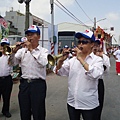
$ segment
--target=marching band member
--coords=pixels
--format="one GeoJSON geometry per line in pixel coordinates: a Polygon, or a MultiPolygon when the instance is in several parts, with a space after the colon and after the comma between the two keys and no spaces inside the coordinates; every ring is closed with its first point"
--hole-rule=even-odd
{"type": "MultiPolygon", "coordinates": [[[[68,56],[66,60],[68,60],[72,58],[73,57],[72,53],[68,53],[68,56]]],[[[71,48],[70,49],[68,45],[65,45],[63,48],[63,49],[70,50],[71,48]]]]}
{"type": "Polygon", "coordinates": [[[11,54],[11,61],[17,62],[16,61],[16,60],[20,62],[22,72],[19,89],[19,93],[18,95],[20,110],[21,120],[31,120],[31,112],[32,112],[34,120],[45,120],[46,112],[45,107],[46,89],[46,80],[45,82],[46,76],[46,66],[48,63],[47,57],[48,53],[48,50],[44,48],[39,45],[40,33],[40,29],[35,25],[31,25],[25,33],[28,40],[23,43],[22,44],[23,47],[20,49],[16,47],[14,51],[15,52],[12,56],[11,54]]]}
{"type": "Polygon", "coordinates": [[[3,99],[3,103],[2,112],[4,116],[9,118],[10,116],[11,118],[11,115],[9,111],[10,107],[10,99],[13,83],[11,74],[12,70],[13,67],[8,64],[9,55],[6,54],[4,46],[5,48],[6,44],[8,46],[10,45],[9,40],[6,38],[5,38],[1,40],[0,53],[1,53],[0,60],[0,93],[3,99]]]}
{"type": "Polygon", "coordinates": [[[118,46],[118,50],[116,50],[113,54],[114,57],[116,61],[116,74],[119,75],[120,75],[120,46],[118,46]]]}
{"type": "MultiPolygon", "coordinates": [[[[100,46],[101,44],[100,40],[95,40],[94,46],[93,49],[94,54],[101,57],[103,60],[103,61],[104,75],[106,73],[108,73],[110,65],[110,61],[108,56],[104,53],[100,46]]],[[[98,113],[97,111],[99,118],[98,120],[102,119],[101,118],[101,115],[103,107],[104,99],[104,88],[105,90],[104,86],[103,75],[100,79],[99,77],[98,84],[98,92],[99,104],[100,102],[98,109],[98,113]]]]}
{"type": "Polygon", "coordinates": [[[54,69],[54,72],[59,75],[64,76],[68,76],[68,93],[67,104],[69,116],[70,120],[79,120],[81,113],[84,120],[98,120],[98,116],[96,113],[99,105],[98,96],[98,80],[102,75],[104,70],[103,69],[103,59],[98,56],[94,55],[93,51],[92,53],[92,47],[93,49],[95,39],[94,35],[92,31],[87,30],[83,33],[79,32],[75,34],[75,37],[78,38],[78,43],[77,47],[72,50],[75,51],[76,55],[67,62],[64,62],[64,60],[68,57],[65,55],[66,51],[63,51],[63,57],[59,58],[58,61],[58,62],[54,69]]]}

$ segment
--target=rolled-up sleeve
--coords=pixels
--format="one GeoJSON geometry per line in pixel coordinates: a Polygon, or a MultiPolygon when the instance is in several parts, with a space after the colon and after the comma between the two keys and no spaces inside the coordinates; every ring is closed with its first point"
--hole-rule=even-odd
{"type": "MultiPolygon", "coordinates": [[[[69,67],[69,62],[67,61],[68,62],[64,62],[64,63],[60,69],[58,70],[57,71],[57,75],[64,76],[68,76],[69,75],[69,71],[70,65],[69,67]]],[[[53,72],[56,73],[56,65],[53,69],[53,72]]]]}
{"type": "Polygon", "coordinates": [[[16,52],[15,57],[15,58],[20,60],[22,56],[22,52],[23,50],[26,51],[24,49],[20,49],[16,52]]]}
{"type": "Polygon", "coordinates": [[[95,80],[101,78],[101,77],[103,74],[104,70],[103,66],[103,62],[102,58],[98,57],[100,58],[95,59],[95,62],[92,62],[95,64],[89,64],[89,70],[84,72],[86,73],[85,74],[89,76],[89,77],[93,79],[94,77],[95,80]]]}

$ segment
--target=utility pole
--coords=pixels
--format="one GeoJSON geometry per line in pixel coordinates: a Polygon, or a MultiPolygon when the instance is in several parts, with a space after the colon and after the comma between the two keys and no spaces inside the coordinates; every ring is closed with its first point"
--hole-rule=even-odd
{"type": "Polygon", "coordinates": [[[31,0],[25,0],[26,7],[26,11],[25,24],[25,32],[29,27],[29,4],[31,0]]]}
{"type": "Polygon", "coordinates": [[[42,47],[44,47],[44,23],[42,21],[42,47]]]}
{"type": "Polygon", "coordinates": [[[96,29],[96,17],[94,17],[94,32],[96,29]]]}
{"type": "Polygon", "coordinates": [[[25,32],[29,27],[29,4],[31,0],[18,0],[18,1],[21,5],[24,1],[26,5],[26,7],[25,20],[25,32]]]}
{"type": "Polygon", "coordinates": [[[50,0],[51,8],[51,35],[52,39],[51,42],[53,42],[54,30],[54,0],[50,0]]]}
{"type": "Polygon", "coordinates": [[[107,19],[105,18],[101,19],[97,21],[96,22],[96,17],[94,17],[94,32],[96,29],[96,23],[102,21],[107,19]]]}
{"type": "Polygon", "coordinates": [[[51,41],[49,42],[54,43],[54,53],[55,53],[57,49],[56,46],[56,39],[55,32],[54,19],[54,0],[50,0],[51,8],[51,41]]]}

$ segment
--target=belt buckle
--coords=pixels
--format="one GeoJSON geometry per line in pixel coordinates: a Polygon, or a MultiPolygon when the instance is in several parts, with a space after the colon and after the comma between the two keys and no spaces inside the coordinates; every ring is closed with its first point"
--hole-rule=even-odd
{"type": "Polygon", "coordinates": [[[28,79],[27,82],[30,83],[33,81],[30,79],[28,79]]]}

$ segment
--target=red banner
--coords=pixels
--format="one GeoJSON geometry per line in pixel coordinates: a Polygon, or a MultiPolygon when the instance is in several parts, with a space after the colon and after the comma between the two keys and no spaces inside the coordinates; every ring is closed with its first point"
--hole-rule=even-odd
{"type": "Polygon", "coordinates": [[[8,28],[8,24],[6,20],[1,16],[0,17],[0,22],[1,26],[5,27],[3,28],[8,28]]]}

